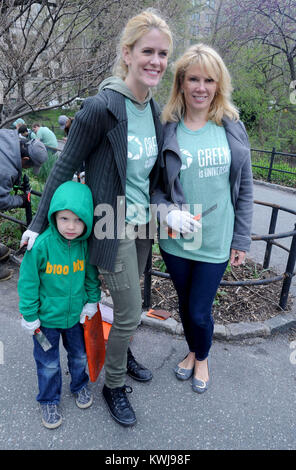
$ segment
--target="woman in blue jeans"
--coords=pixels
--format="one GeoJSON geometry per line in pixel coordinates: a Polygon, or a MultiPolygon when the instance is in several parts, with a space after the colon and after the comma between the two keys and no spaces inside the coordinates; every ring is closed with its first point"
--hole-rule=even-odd
{"type": "Polygon", "coordinates": [[[243,123],[239,119],[239,113],[231,101],[231,81],[229,73],[222,59],[215,50],[203,44],[198,44],[190,47],[176,63],[174,80],[170,98],[163,112],[163,119],[165,123],[165,133],[162,157],[162,172],[159,186],[153,195],[152,202],[157,205],[160,223],[159,243],[162,255],[179,297],[179,310],[189,351],[185,358],[180,361],[174,370],[177,378],[183,381],[192,378],[193,392],[202,393],[208,389],[209,380],[208,357],[212,342],[214,324],[211,312],[213,301],[229,260],[232,266],[239,266],[243,261],[252,241],[250,236],[253,202],[250,151],[248,139],[243,123]]]}

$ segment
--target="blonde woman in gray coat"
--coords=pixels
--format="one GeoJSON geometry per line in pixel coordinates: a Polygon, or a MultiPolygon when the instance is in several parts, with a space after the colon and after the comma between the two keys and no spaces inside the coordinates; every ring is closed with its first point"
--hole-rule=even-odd
{"type": "Polygon", "coordinates": [[[243,263],[250,246],[253,203],[253,187],[249,141],[244,125],[239,119],[239,113],[231,101],[231,82],[229,73],[222,59],[215,50],[205,44],[198,44],[190,47],[176,63],[174,80],[170,98],[163,112],[163,119],[165,123],[161,179],[159,185],[152,198],[152,202],[158,205],[160,224],[159,242],[162,255],[179,297],[179,310],[188,347],[186,357],[180,360],[174,370],[177,379],[182,380],[192,379],[193,392],[204,393],[208,388],[210,378],[208,358],[212,342],[214,324],[211,312],[214,299],[228,262],[235,267],[243,263]]]}

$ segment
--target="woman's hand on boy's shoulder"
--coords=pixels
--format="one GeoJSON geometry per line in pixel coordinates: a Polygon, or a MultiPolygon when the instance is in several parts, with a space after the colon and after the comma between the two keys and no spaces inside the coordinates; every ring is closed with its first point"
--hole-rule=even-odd
{"type": "Polygon", "coordinates": [[[32,248],[34,244],[36,239],[39,235],[39,233],[30,230],[26,230],[23,234],[20,243],[20,247],[24,246],[22,245],[27,245],[27,249],[29,252],[32,248]]]}

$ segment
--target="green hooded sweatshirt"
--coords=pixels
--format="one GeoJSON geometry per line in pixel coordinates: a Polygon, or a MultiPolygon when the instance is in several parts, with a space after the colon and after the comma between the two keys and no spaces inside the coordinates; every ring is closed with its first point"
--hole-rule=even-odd
{"type": "Polygon", "coordinates": [[[20,312],[26,321],[34,321],[39,318],[42,326],[50,328],[70,328],[79,322],[81,312],[85,303],[97,303],[100,299],[100,284],[97,267],[88,264],[88,254],[87,239],[92,231],[93,217],[93,202],[91,192],[87,185],[72,181],[68,181],[58,187],[52,198],[48,214],[49,226],[36,240],[31,250],[26,252],[21,265],[18,286],[20,312]],[[64,238],[57,230],[54,212],[63,210],[72,210],[85,224],[86,228],[81,236],[71,241],[64,238]]]}

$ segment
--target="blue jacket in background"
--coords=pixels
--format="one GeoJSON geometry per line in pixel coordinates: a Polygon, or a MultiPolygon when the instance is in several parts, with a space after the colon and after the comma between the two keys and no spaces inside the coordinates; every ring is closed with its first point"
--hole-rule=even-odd
{"type": "Polygon", "coordinates": [[[9,210],[17,207],[21,207],[23,203],[22,197],[18,195],[11,195],[10,192],[15,184],[19,184],[21,179],[22,169],[20,147],[18,132],[17,130],[5,129],[0,129],[0,210],[9,210]]]}

